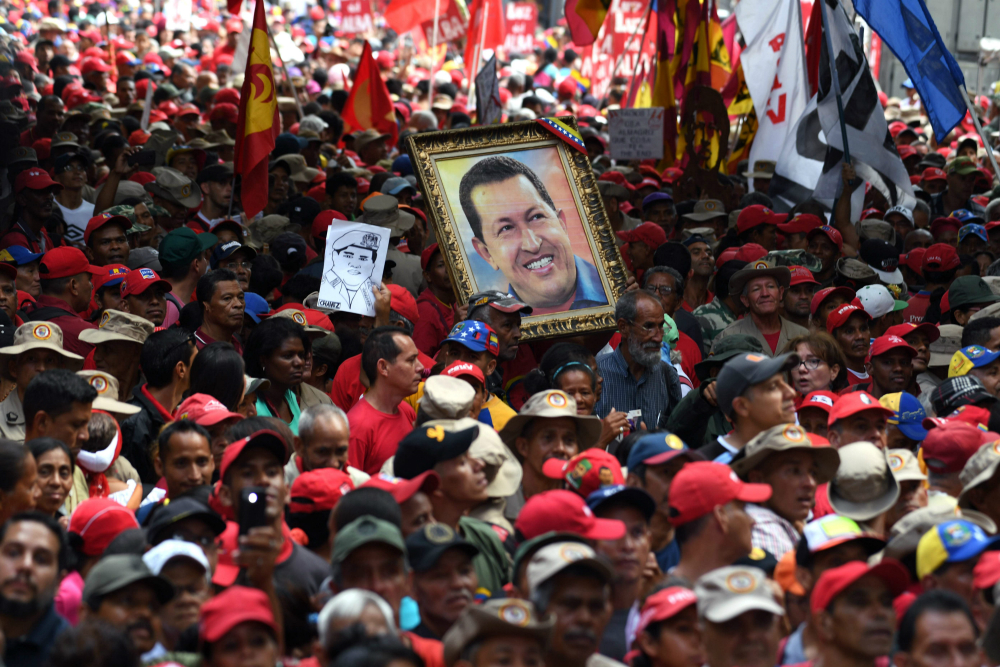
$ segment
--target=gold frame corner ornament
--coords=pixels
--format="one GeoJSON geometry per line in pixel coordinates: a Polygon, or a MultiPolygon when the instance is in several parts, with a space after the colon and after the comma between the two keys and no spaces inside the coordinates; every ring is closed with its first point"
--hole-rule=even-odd
{"type": "MultiPolygon", "coordinates": [[[[613,330],[616,325],[614,314],[616,301],[625,292],[627,279],[624,263],[604,207],[595,176],[587,155],[575,150],[533,120],[443,131],[412,134],[405,138],[405,149],[410,156],[415,176],[425,199],[428,214],[455,290],[457,303],[466,305],[474,292],[456,223],[451,214],[435,164],[440,157],[473,156],[522,149],[556,147],[562,160],[563,170],[573,191],[576,206],[607,296],[608,304],[576,311],[524,316],[522,320],[522,341],[613,330]]],[[[558,119],[577,130],[576,117],[562,117],[558,119]]],[[[448,198],[456,202],[459,196],[455,193],[448,198]]]]}

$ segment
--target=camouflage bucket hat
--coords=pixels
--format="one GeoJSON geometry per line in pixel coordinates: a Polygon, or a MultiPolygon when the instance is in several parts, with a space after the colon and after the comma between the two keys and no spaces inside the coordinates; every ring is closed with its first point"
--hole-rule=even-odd
{"type": "Polygon", "coordinates": [[[802,266],[808,269],[815,274],[822,269],[822,262],[815,256],[802,249],[771,251],[763,258],[775,266],[783,266],[787,267],[798,266],[802,266]]]}

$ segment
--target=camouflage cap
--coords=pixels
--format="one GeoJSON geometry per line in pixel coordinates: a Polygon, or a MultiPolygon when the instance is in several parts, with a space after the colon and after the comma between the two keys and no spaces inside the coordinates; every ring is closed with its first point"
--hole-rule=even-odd
{"type": "Polygon", "coordinates": [[[822,270],[822,263],[820,259],[803,249],[793,249],[789,250],[771,251],[765,256],[765,260],[772,263],[776,266],[784,266],[789,267],[798,266],[802,266],[810,270],[811,272],[816,273],[822,270]]]}
{"type": "Polygon", "coordinates": [[[150,213],[153,217],[170,217],[170,213],[163,207],[155,204],[147,204],[147,208],[150,213]]]}
{"type": "Polygon", "coordinates": [[[134,207],[123,205],[117,205],[106,210],[106,212],[112,216],[122,216],[126,218],[135,225],[136,221],[134,207]]]}
{"type": "Polygon", "coordinates": [[[713,368],[721,368],[728,359],[743,353],[753,353],[771,356],[770,350],[765,350],[762,344],[756,337],[745,334],[736,334],[716,339],[711,348],[710,356],[695,365],[695,372],[700,381],[704,382],[711,379],[710,373],[713,368]]]}
{"type": "Polygon", "coordinates": [[[104,312],[97,329],[86,329],[79,334],[80,341],[93,344],[109,342],[127,342],[142,345],[153,331],[154,327],[153,323],[139,316],[115,310],[109,309],[104,312]]]}
{"type": "Polygon", "coordinates": [[[859,260],[852,258],[842,258],[837,261],[836,268],[836,272],[846,278],[853,280],[872,280],[877,279],[877,275],[874,270],[864,263],[859,260]]]}
{"type": "Polygon", "coordinates": [[[256,250],[261,250],[266,245],[270,244],[279,235],[284,232],[292,232],[299,233],[301,225],[291,223],[288,217],[272,214],[253,221],[249,224],[249,233],[245,244],[256,250]]]}

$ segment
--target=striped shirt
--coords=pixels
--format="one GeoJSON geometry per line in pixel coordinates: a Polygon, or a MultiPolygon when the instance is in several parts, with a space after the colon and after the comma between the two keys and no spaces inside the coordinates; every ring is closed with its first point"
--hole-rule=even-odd
{"type": "Polygon", "coordinates": [[[604,379],[601,399],[595,406],[594,413],[603,419],[614,409],[619,412],[628,412],[632,410],[641,410],[641,416],[638,421],[644,422],[648,430],[655,430],[665,423],[672,409],[680,402],[682,397],[680,383],[675,369],[669,364],[660,362],[654,369],[646,369],[637,381],[630,371],[620,347],[613,352],[599,359],[597,363],[598,369],[604,379]]]}
{"type": "Polygon", "coordinates": [[[765,506],[753,504],[747,504],[745,508],[748,515],[753,519],[755,523],[752,529],[752,545],[770,553],[776,558],[780,560],[783,554],[795,549],[800,536],[794,525],[765,506]]]}

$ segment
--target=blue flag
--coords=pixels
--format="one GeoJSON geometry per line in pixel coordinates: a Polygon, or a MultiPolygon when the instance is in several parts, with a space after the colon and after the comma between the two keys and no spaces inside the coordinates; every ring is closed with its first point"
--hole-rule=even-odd
{"type": "Polygon", "coordinates": [[[936,136],[940,140],[965,117],[967,107],[962,96],[966,94],[964,77],[955,59],[945,46],[923,0],[854,0],[856,10],[900,60],[913,83],[927,112],[936,136]]]}

